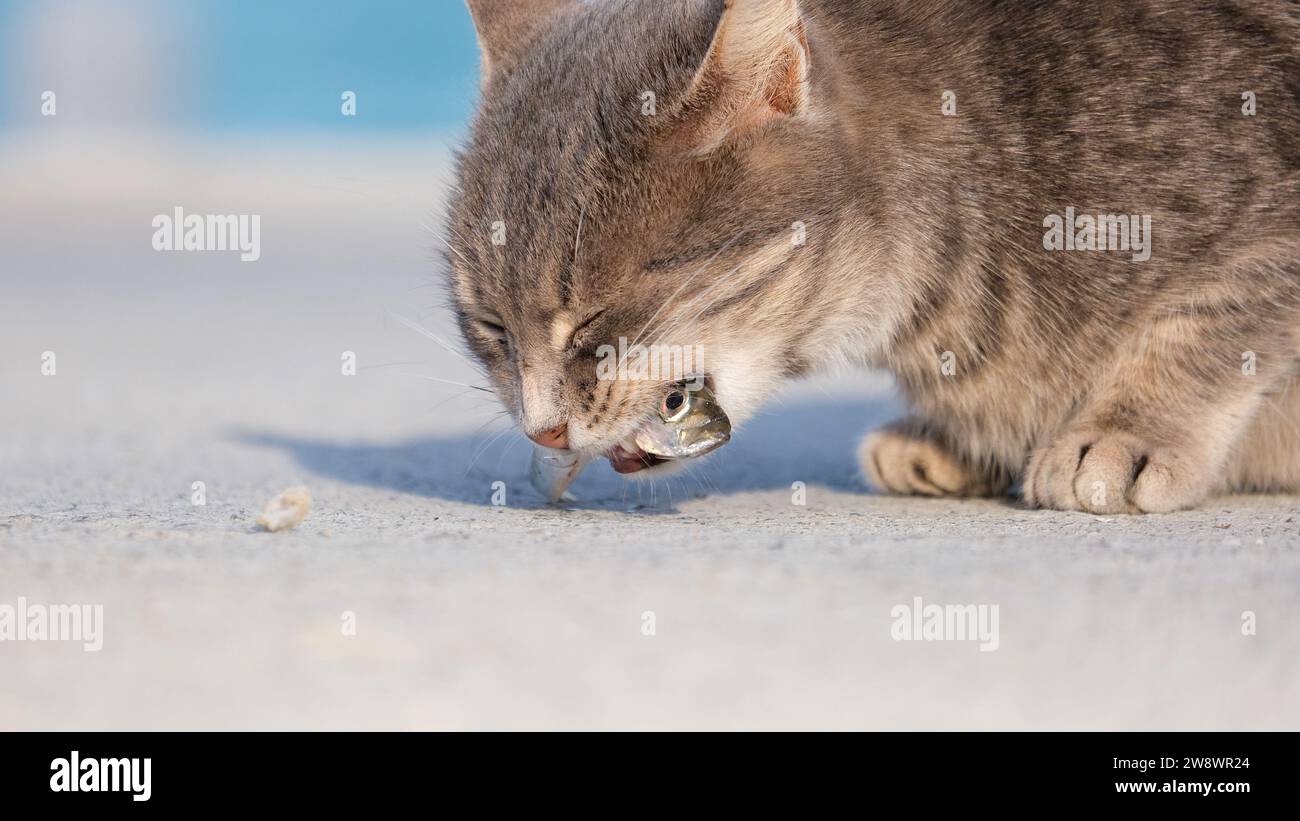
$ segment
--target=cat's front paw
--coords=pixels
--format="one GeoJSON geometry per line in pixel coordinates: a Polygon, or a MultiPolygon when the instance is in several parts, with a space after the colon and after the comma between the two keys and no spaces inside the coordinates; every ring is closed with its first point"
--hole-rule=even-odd
{"type": "Polygon", "coordinates": [[[1162,513],[1193,507],[1205,499],[1210,489],[1211,470],[1192,449],[1166,445],[1154,445],[1131,433],[1084,428],[1063,433],[1050,445],[1032,454],[1022,485],[1025,501],[1031,506],[1061,510],[1083,511],[1100,514],[1125,513],[1162,513]]]}
{"type": "Polygon", "coordinates": [[[864,474],[876,488],[893,494],[936,496],[989,496],[1005,490],[1005,485],[981,474],[956,458],[932,439],[912,430],[914,424],[906,420],[869,434],[859,447],[858,455],[864,474]]]}

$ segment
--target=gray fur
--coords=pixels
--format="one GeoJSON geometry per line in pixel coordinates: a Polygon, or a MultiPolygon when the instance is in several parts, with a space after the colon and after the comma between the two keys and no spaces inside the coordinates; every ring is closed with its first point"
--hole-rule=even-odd
{"type": "Polygon", "coordinates": [[[449,223],[451,293],[467,341],[526,432],[568,423],[574,448],[603,453],[636,427],[663,385],[594,379],[596,346],[624,338],[705,345],[716,394],[736,422],[748,416],[785,378],[844,362],[891,369],[916,415],[864,442],[863,469],[876,484],[898,493],[998,493],[1018,479],[1030,504],[1100,512],[1173,510],[1225,488],[1300,488],[1300,5],[1289,0],[1198,2],[1187,0],[753,0],[632,0],[562,4],[532,20],[522,0],[498,0],[517,7],[518,42],[495,31],[482,105],[463,156],[449,223]],[[1146,262],[1117,251],[1045,251],[1044,219],[1069,207],[1081,214],[1150,214],[1154,247],[1146,262]],[[944,91],[955,93],[956,116],[941,112],[944,91]],[[492,245],[491,225],[505,224],[506,244],[492,245]],[[806,227],[806,245],[789,242],[796,221],[806,227]],[[1247,90],[1258,100],[1254,117],[1241,111],[1247,90]],[[507,330],[504,343],[479,321],[485,318],[507,330]],[[656,114],[643,114],[644,91],[655,93],[656,114]],[[573,339],[556,337],[594,317],[573,339]]]}

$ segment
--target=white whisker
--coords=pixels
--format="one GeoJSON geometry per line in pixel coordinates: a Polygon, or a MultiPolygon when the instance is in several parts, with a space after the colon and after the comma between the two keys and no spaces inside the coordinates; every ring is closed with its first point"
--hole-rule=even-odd
{"type": "Polygon", "coordinates": [[[397,375],[437,382],[441,383],[489,393],[494,393],[491,389],[484,387],[446,379],[425,375],[406,372],[402,372],[397,375]]]}
{"type": "MultiPolygon", "coordinates": [[[[693,281],[694,276],[686,276],[681,286],[666,300],[660,306],[645,324],[629,346],[629,350],[634,349],[645,334],[647,330],[659,315],[676,297],[685,288],[693,281]]],[[[724,245],[699,267],[697,274],[701,272],[719,256],[744,235],[743,230],[724,245]]],[[[624,361],[620,358],[619,366],[624,361]]]]}
{"type": "Polygon", "coordinates": [[[447,351],[458,357],[477,372],[483,373],[481,366],[473,362],[439,337],[421,326],[417,323],[390,310],[389,315],[407,327],[428,338],[447,351]]]}

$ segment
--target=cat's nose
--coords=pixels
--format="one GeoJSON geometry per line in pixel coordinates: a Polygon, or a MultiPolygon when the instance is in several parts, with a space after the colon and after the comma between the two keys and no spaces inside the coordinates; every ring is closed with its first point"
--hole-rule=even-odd
{"type": "Polygon", "coordinates": [[[567,423],[563,423],[555,427],[544,431],[528,434],[529,438],[536,443],[545,447],[556,449],[568,449],[567,423]]]}

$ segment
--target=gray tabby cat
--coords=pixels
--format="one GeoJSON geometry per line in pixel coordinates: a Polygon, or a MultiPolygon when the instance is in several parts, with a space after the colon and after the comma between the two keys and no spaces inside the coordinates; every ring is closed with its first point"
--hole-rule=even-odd
{"type": "Polygon", "coordinates": [[[523,431],[546,446],[611,457],[621,471],[643,467],[627,451],[628,436],[659,404],[671,380],[597,377],[602,344],[702,345],[709,386],[734,422],[745,418],[786,379],[841,362],[891,370],[915,414],[867,437],[859,454],[870,481],[890,492],[966,496],[1004,493],[1016,481],[1030,506],[1101,513],[1176,511],[1225,489],[1300,489],[1300,4],[1281,0],[470,0],[483,54],[482,98],[449,213],[450,291],[464,337],[523,431]]]}

